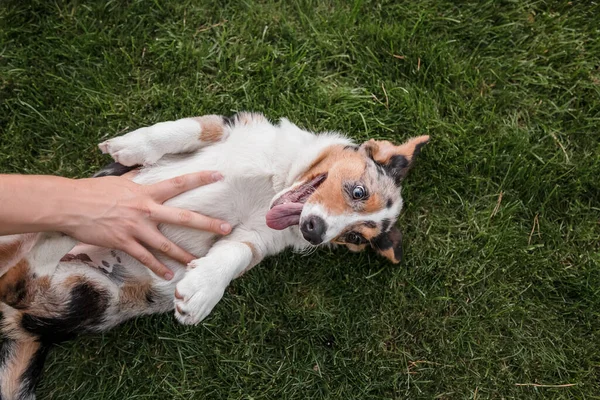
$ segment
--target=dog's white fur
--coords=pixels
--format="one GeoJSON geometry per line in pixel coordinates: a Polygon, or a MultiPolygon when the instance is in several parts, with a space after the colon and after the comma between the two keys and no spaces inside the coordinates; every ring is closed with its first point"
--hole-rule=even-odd
{"type": "MultiPolygon", "coordinates": [[[[265,226],[265,216],[272,200],[279,193],[288,190],[324,149],[335,144],[350,145],[350,140],[337,134],[314,135],[283,119],[279,125],[273,125],[266,120],[259,119],[251,124],[241,124],[227,131],[220,141],[184,158],[168,155],[197,150],[205,144],[198,140],[202,132],[200,124],[192,118],[157,124],[149,128],[142,128],[104,143],[99,146],[124,165],[154,165],[134,178],[135,183],[149,184],[187,173],[203,170],[219,170],[223,175],[225,180],[183,194],[165,203],[167,205],[197,211],[229,221],[234,228],[231,234],[213,243],[215,235],[174,226],[165,226],[162,231],[175,242],[200,258],[191,263],[188,272],[175,262],[165,259],[166,264],[175,271],[175,282],[181,279],[176,288],[182,299],[175,299],[175,314],[180,323],[195,324],[205,318],[221,298],[230,281],[243,272],[251,262],[253,256],[251,248],[243,243],[251,243],[261,258],[278,253],[289,246],[299,250],[309,246],[295,225],[280,232],[265,226]]],[[[157,279],[156,285],[172,293],[171,283],[157,279]]],[[[131,260],[127,266],[146,271],[138,262],[131,260]]],[[[340,232],[327,232],[327,237],[334,237],[340,232]]]]}

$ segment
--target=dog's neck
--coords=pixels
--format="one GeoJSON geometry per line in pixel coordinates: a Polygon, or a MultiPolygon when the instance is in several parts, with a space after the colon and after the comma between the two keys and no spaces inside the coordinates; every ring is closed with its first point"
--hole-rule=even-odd
{"type": "Polygon", "coordinates": [[[287,120],[283,118],[280,123],[281,130],[284,130],[276,142],[276,152],[278,156],[276,161],[278,173],[273,176],[273,185],[275,192],[279,192],[289,187],[299,180],[308,170],[327,148],[336,145],[353,145],[351,140],[337,133],[325,133],[315,134],[301,129],[287,120]]]}

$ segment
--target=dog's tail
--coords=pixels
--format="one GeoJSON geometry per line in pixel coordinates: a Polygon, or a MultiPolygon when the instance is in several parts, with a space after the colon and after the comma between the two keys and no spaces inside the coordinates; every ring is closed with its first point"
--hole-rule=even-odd
{"type": "Polygon", "coordinates": [[[34,336],[27,335],[22,332],[18,333],[11,329],[11,335],[4,338],[0,348],[0,400],[31,400],[35,399],[35,388],[41,374],[45,360],[51,345],[34,336]]]}

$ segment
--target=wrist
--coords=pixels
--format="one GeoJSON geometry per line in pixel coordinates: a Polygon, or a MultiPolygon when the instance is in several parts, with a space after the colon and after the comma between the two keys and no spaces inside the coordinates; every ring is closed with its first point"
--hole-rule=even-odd
{"type": "Polygon", "coordinates": [[[76,226],[80,225],[82,212],[81,207],[81,201],[77,201],[82,195],[81,185],[78,180],[60,177],[54,177],[51,179],[44,179],[41,181],[42,189],[42,193],[47,193],[48,195],[44,204],[37,213],[36,222],[39,226],[41,231],[58,231],[69,234],[72,234],[76,226]]]}

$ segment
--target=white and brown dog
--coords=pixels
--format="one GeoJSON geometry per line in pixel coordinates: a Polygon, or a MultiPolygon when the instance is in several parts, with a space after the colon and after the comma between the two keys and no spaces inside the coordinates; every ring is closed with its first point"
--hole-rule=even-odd
{"type": "Polygon", "coordinates": [[[187,173],[210,169],[221,171],[225,178],[217,183],[190,191],[170,200],[166,204],[195,211],[229,221],[233,227],[232,233],[225,237],[175,226],[162,226],[161,230],[168,238],[198,257],[186,267],[162,256],[162,261],[175,272],[174,279],[165,282],[127,254],[109,249],[76,247],[73,239],[58,233],[4,237],[0,243],[0,305],[3,315],[2,329],[5,337],[0,352],[0,399],[34,399],[34,389],[50,345],[80,332],[104,331],[132,317],[175,310],[176,319],[185,324],[197,324],[209,315],[231,281],[266,257],[290,247],[299,250],[323,244],[343,244],[353,251],[360,251],[369,245],[396,264],[402,258],[401,235],[395,224],[402,207],[400,185],[420,149],[428,140],[427,136],[416,137],[399,146],[386,141],[371,140],[359,146],[344,136],[333,133],[315,134],[301,129],[284,118],[275,126],[260,114],[241,113],[231,118],[212,115],[156,124],[104,142],[99,147],[116,161],[96,175],[120,175],[135,167],[143,166],[133,180],[141,184],[149,184],[187,173]]]}

